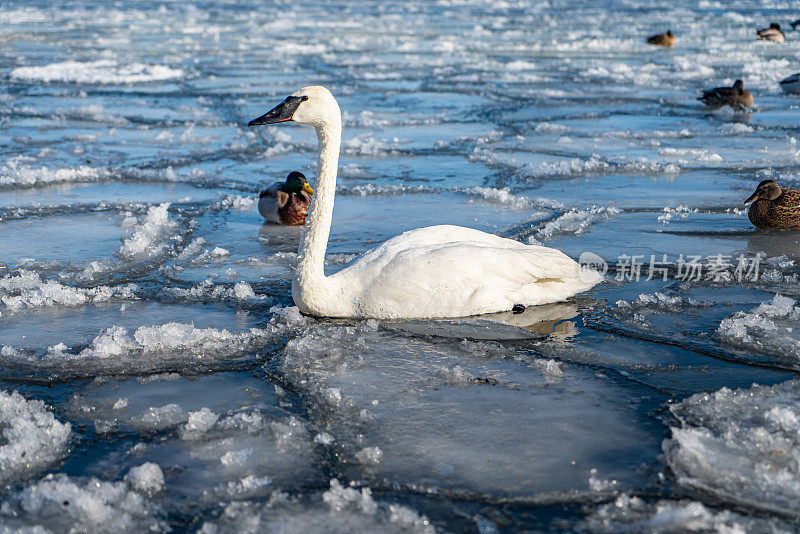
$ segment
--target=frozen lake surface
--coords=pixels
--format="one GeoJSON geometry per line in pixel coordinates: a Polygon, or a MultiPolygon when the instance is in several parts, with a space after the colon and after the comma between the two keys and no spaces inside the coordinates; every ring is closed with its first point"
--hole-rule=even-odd
{"type": "Polygon", "coordinates": [[[799,33],[787,28],[799,13],[791,2],[631,2],[381,1],[244,3],[184,0],[154,4],[122,2],[7,2],[0,6],[0,426],[0,525],[22,530],[39,525],[50,531],[355,532],[484,532],[796,531],[800,524],[800,298],[798,233],[754,231],[741,205],[763,178],[798,187],[800,180],[800,99],[781,93],[777,81],[797,71],[799,33]],[[444,222],[468,226],[607,262],[606,282],[568,302],[464,321],[327,321],[304,317],[291,305],[290,286],[300,229],[263,225],[254,205],[259,189],[295,170],[315,176],[316,139],[311,129],[287,126],[250,129],[245,124],[302,86],[330,86],[344,111],[343,153],[326,269],[331,273],[371,246],[408,229],[444,222]],[[701,89],[730,84],[739,77],[756,96],[753,112],[705,111],[695,100],[701,89]],[[758,42],[754,32],[774,21],[787,27],[786,45],[758,42]],[[672,50],[647,46],[644,38],[671,28],[678,37],[672,50]]]}

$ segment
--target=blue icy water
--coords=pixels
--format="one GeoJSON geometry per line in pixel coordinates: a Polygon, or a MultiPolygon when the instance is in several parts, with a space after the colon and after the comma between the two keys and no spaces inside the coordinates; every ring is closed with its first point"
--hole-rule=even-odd
{"type": "Polygon", "coordinates": [[[8,2],[0,5],[0,393],[0,524],[15,530],[38,524],[51,531],[356,532],[673,531],[794,531],[800,519],[800,355],[797,233],[753,231],[741,204],[761,179],[773,178],[790,187],[800,182],[800,102],[776,83],[800,68],[793,22],[800,14],[791,2],[552,2],[464,1],[408,2],[297,1],[253,4],[218,1],[121,2],[8,2]],[[327,321],[304,317],[291,305],[290,286],[300,229],[263,225],[254,205],[260,188],[296,170],[315,176],[314,131],[296,126],[246,128],[245,124],[303,85],[328,85],[344,110],[343,150],[327,267],[330,272],[383,239],[426,224],[453,223],[559,248],[576,259],[590,251],[608,266],[606,282],[566,303],[465,321],[327,321]],[[739,77],[755,95],[754,111],[706,110],[695,100],[701,89],[730,84],[739,77]],[[787,31],[786,44],[758,42],[754,30],[779,21],[787,31]],[[649,47],[644,38],[671,28],[679,39],[672,50],[649,47]],[[662,263],[665,276],[650,276],[651,259],[662,263]],[[685,276],[690,261],[701,275],[685,276]]]}

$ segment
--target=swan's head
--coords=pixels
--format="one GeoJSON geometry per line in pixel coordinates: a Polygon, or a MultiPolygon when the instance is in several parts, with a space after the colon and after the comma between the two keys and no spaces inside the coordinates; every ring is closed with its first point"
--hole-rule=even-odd
{"type": "Polygon", "coordinates": [[[290,121],[319,128],[341,124],[341,116],[338,104],[329,90],[322,86],[309,86],[295,92],[278,105],[263,115],[249,122],[247,126],[252,126],[281,123],[290,121]]]}
{"type": "Polygon", "coordinates": [[[776,181],[772,180],[765,180],[758,184],[756,191],[744,202],[746,204],[757,199],[774,200],[778,198],[782,193],[782,189],[776,181]]]}

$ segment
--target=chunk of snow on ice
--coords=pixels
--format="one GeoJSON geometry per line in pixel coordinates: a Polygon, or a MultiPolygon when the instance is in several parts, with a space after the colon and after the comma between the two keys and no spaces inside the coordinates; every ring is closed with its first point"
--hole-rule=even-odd
{"type": "Polygon", "coordinates": [[[588,231],[591,226],[598,223],[605,222],[611,217],[621,213],[620,209],[613,207],[592,206],[591,208],[585,209],[573,209],[546,223],[535,233],[535,238],[540,241],[547,241],[561,235],[580,235],[588,231]]]}
{"type": "Polygon", "coordinates": [[[149,495],[153,495],[164,490],[164,484],[165,482],[163,473],[160,467],[156,463],[148,462],[137,467],[131,468],[124,478],[129,487],[137,492],[149,495]]]}
{"type": "Polygon", "coordinates": [[[93,288],[78,288],[67,286],[55,281],[42,281],[38,273],[22,270],[17,274],[9,274],[0,279],[0,316],[5,312],[14,312],[24,309],[59,306],[78,306],[88,303],[106,302],[113,299],[118,300],[131,300],[136,298],[135,293],[138,289],[138,285],[130,284],[118,286],[101,286],[93,288]]]}
{"type": "Polygon", "coordinates": [[[178,298],[192,301],[211,302],[253,303],[270,301],[270,297],[266,295],[257,295],[250,284],[241,280],[232,286],[221,284],[215,284],[213,279],[209,278],[187,289],[173,287],[164,289],[166,292],[178,298]]]}
{"type": "Polygon", "coordinates": [[[324,492],[322,497],[315,495],[309,504],[274,491],[267,503],[237,502],[228,504],[221,515],[216,520],[204,523],[199,532],[203,534],[241,534],[245,532],[310,532],[328,534],[347,532],[379,532],[389,534],[432,534],[436,532],[429,519],[404,506],[391,504],[387,507],[375,503],[367,489],[362,493],[352,488],[344,488],[334,480],[329,491],[324,492]],[[328,503],[329,507],[322,507],[320,501],[328,503]],[[336,496],[344,492],[348,494],[343,497],[336,496]],[[361,506],[364,502],[368,503],[367,507],[361,506]]]}
{"type": "Polygon", "coordinates": [[[220,457],[220,461],[224,466],[239,465],[243,465],[253,453],[253,449],[241,449],[243,450],[229,451],[220,457]]]}
{"type": "Polygon", "coordinates": [[[181,437],[186,440],[197,439],[211,429],[217,423],[219,416],[208,408],[204,407],[197,411],[189,412],[188,419],[181,432],[181,437]]]}
{"type": "Polygon", "coordinates": [[[634,160],[615,162],[617,161],[605,161],[595,154],[587,159],[573,158],[554,161],[544,161],[527,163],[519,169],[521,176],[531,179],[543,178],[549,176],[570,176],[590,174],[625,173],[670,174],[678,174],[681,170],[675,163],[664,164],[642,157],[634,160]]]}
{"type": "Polygon", "coordinates": [[[333,436],[327,432],[319,432],[314,438],[314,443],[318,443],[324,445],[331,445],[334,441],[333,436]]]}
{"type": "Polygon", "coordinates": [[[372,446],[374,447],[366,447],[358,451],[355,455],[356,459],[363,465],[373,465],[380,464],[383,460],[383,453],[381,448],[372,446]]]}
{"type": "Polygon", "coordinates": [[[229,195],[224,197],[222,201],[220,201],[220,207],[224,209],[231,209],[239,211],[244,211],[254,209],[258,202],[258,197],[254,195],[245,197],[237,195],[229,195]]]}
{"type": "Polygon", "coordinates": [[[800,307],[794,299],[776,294],[772,301],[763,303],[749,312],[740,311],[729,317],[722,320],[715,333],[715,338],[722,344],[761,354],[766,353],[784,360],[796,361],[800,360],[800,332],[795,328],[800,317],[800,307]]]}
{"type": "Polygon", "coordinates": [[[659,215],[658,220],[664,224],[668,224],[675,216],[680,216],[681,219],[685,219],[688,218],[689,214],[698,212],[697,208],[692,209],[685,205],[681,205],[674,208],[670,207],[663,207],[663,214],[659,215]]]}
{"type": "Polygon", "coordinates": [[[378,504],[373,500],[370,488],[363,488],[359,491],[358,489],[349,487],[343,487],[338,480],[332,479],[330,482],[330,489],[324,492],[322,496],[323,501],[334,511],[340,512],[347,509],[354,509],[364,513],[370,514],[375,513],[378,504]]]}
{"type": "Polygon", "coordinates": [[[60,459],[66,452],[71,432],[71,424],[59,422],[44,406],[43,401],[27,400],[16,391],[11,394],[0,391],[0,430],[4,441],[0,449],[0,483],[7,484],[42,471],[60,459]]]}
{"type": "Polygon", "coordinates": [[[171,203],[163,203],[157,206],[150,207],[147,213],[135,226],[130,236],[124,239],[123,244],[120,249],[120,254],[125,257],[148,257],[163,252],[167,245],[166,241],[173,237],[177,224],[169,218],[168,209],[171,203]]]}
{"type": "Polygon", "coordinates": [[[612,502],[598,507],[585,521],[583,531],[621,534],[646,532],[657,534],[668,534],[682,532],[741,534],[748,532],[771,532],[776,534],[793,532],[794,528],[790,523],[774,518],[762,518],[744,515],[725,510],[717,511],[708,508],[701,503],[687,500],[681,501],[660,500],[654,503],[647,502],[637,497],[622,494],[612,502]]]}
{"type": "Polygon", "coordinates": [[[125,483],[103,481],[93,478],[81,484],[64,474],[52,474],[19,492],[5,498],[0,511],[0,519],[5,527],[29,532],[42,532],[42,530],[28,530],[29,527],[45,528],[47,532],[95,532],[107,530],[112,524],[115,531],[126,532],[165,531],[168,525],[156,518],[161,515],[159,507],[140,494],[129,489],[125,483]]]}
{"type": "Polygon", "coordinates": [[[154,432],[164,430],[178,425],[187,421],[188,417],[185,411],[178,405],[173,403],[160,407],[152,407],[131,419],[134,425],[139,431],[154,432]]]}
{"type": "Polygon", "coordinates": [[[529,198],[512,194],[507,188],[500,189],[488,187],[473,187],[465,190],[468,195],[480,198],[489,201],[498,203],[509,207],[515,210],[527,210],[535,207],[535,203],[529,198]]]}

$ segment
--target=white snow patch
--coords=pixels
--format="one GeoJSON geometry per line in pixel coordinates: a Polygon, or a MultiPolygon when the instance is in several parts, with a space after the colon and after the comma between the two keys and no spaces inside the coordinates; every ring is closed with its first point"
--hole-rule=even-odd
{"type": "Polygon", "coordinates": [[[45,166],[37,167],[31,165],[35,160],[29,157],[19,156],[5,161],[0,169],[0,186],[30,187],[57,183],[88,182],[100,180],[109,177],[108,169],[87,166],[53,169],[45,166]]]}
{"type": "Polygon", "coordinates": [[[107,59],[86,62],[70,61],[49,64],[42,66],[32,66],[18,67],[12,70],[10,74],[11,78],[18,80],[47,82],[57,81],[93,84],[114,84],[137,83],[177,79],[183,77],[185,71],[161,65],[148,65],[140,63],[134,63],[127,65],[120,65],[116,61],[107,59]]]}

